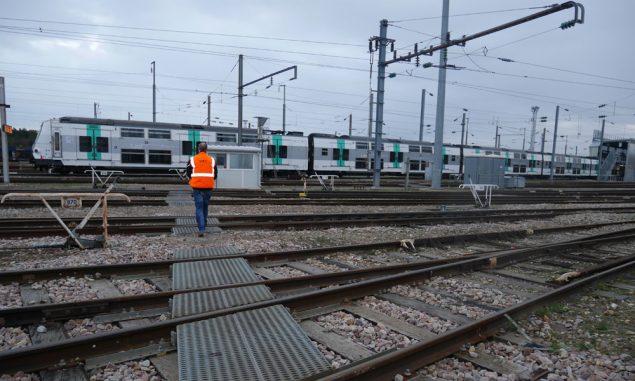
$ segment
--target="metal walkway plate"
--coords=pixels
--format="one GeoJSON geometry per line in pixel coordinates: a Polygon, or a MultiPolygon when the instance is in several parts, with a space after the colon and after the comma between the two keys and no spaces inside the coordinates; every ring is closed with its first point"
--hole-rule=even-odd
{"type": "MultiPolygon", "coordinates": [[[[197,226],[197,222],[195,217],[179,217],[177,218],[176,219],[176,225],[182,226],[186,226],[190,225],[197,226]]],[[[208,217],[207,220],[207,224],[208,226],[213,225],[218,225],[220,221],[216,218],[212,217],[208,217]]]]}
{"type": "MultiPolygon", "coordinates": [[[[172,227],[171,231],[173,235],[190,235],[194,234],[198,232],[198,230],[197,226],[174,226],[176,227],[172,227]]],[[[216,226],[207,226],[205,232],[208,233],[218,233],[222,232],[222,229],[216,226]]]]}
{"type": "Polygon", "coordinates": [[[254,272],[245,259],[241,258],[232,258],[228,259],[220,259],[205,261],[175,263],[172,267],[172,276],[173,290],[179,290],[222,285],[259,281],[260,279],[254,272]]]}
{"type": "Polygon", "coordinates": [[[263,285],[257,285],[255,286],[239,287],[235,288],[197,292],[177,294],[172,301],[172,317],[175,318],[222,309],[273,299],[273,295],[267,287],[263,285]]]}
{"type": "Polygon", "coordinates": [[[219,380],[240,380],[273,381],[298,380],[330,369],[329,363],[312,343],[287,310],[281,304],[265,308],[242,312],[226,316],[181,325],[177,327],[177,341],[179,376],[180,381],[219,380]]]}
{"type": "Polygon", "coordinates": [[[244,253],[233,246],[219,246],[217,247],[207,247],[197,248],[179,249],[175,251],[173,255],[173,259],[178,259],[176,260],[206,257],[234,255],[238,256],[244,253]]]}

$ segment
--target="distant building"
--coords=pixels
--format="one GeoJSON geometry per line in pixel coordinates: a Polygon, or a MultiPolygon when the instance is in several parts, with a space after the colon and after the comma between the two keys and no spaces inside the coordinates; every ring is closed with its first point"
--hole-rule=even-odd
{"type": "MultiPolygon", "coordinates": [[[[599,170],[599,181],[616,181],[631,182],[635,181],[635,139],[610,136],[605,135],[602,142],[599,170]]],[[[594,130],[593,143],[590,149],[590,154],[597,157],[600,138],[600,132],[594,130]]]]}

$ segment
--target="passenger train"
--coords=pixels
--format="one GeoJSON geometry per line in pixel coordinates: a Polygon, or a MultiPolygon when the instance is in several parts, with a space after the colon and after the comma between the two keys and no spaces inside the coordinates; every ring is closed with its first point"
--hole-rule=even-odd
{"type": "MultiPolygon", "coordinates": [[[[33,147],[33,156],[36,167],[62,173],[78,173],[91,167],[98,169],[117,169],[129,172],[140,171],[167,171],[168,169],[185,167],[190,157],[195,154],[196,145],[202,141],[215,145],[235,145],[237,141],[237,128],[165,123],[73,117],[63,117],[43,122],[33,147]]],[[[365,137],[332,135],[315,133],[305,136],[301,133],[268,131],[260,132],[255,129],[243,129],[243,144],[261,147],[263,151],[263,171],[266,176],[299,176],[303,174],[336,174],[343,176],[354,174],[369,174],[374,165],[373,160],[374,142],[365,137]]],[[[473,146],[443,145],[443,173],[447,176],[459,174],[461,149],[464,157],[496,157],[505,159],[505,173],[531,177],[550,176],[551,154],[503,148],[492,148],[473,146]]],[[[405,174],[427,176],[434,153],[434,143],[386,138],[382,140],[381,155],[382,173],[400,175],[405,174]]],[[[597,176],[597,158],[556,154],[554,176],[564,177],[589,178],[597,176]]],[[[219,168],[229,168],[231,161],[223,155],[216,157],[219,168]]]]}

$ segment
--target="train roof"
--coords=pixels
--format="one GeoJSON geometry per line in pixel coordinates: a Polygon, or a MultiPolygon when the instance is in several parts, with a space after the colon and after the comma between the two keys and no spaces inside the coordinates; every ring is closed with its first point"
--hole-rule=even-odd
{"type": "MultiPolygon", "coordinates": [[[[358,136],[338,135],[319,133],[311,133],[308,137],[314,137],[336,139],[345,139],[355,141],[360,141],[367,142],[369,141],[368,137],[358,136]]],[[[416,145],[432,145],[432,142],[400,139],[392,138],[384,138],[381,143],[398,143],[416,145]]],[[[374,143],[374,139],[375,138],[371,139],[371,143],[374,143]]]]}
{"type": "MultiPolygon", "coordinates": [[[[176,129],[191,130],[193,129],[206,131],[229,132],[237,132],[237,127],[229,127],[211,126],[191,124],[156,122],[152,122],[128,120],[105,119],[99,118],[73,117],[69,116],[63,116],[56,120],[61,123],[80,124],[87,124],[106,125],[126,127],[148,128],[167,129],[176,129]]],[[[255,129],[243,128],[243,132],[256,134],[257,130],[255,129]]]]}

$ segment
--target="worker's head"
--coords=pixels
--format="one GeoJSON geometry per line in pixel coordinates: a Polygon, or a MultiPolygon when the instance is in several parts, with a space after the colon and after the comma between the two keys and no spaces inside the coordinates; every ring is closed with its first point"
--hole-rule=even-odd
{"type": "Polygon", "coordinates": [[[198,145],[198,152],[207,152],[207,143],[205,142],[200,142],[198,145]]]}

